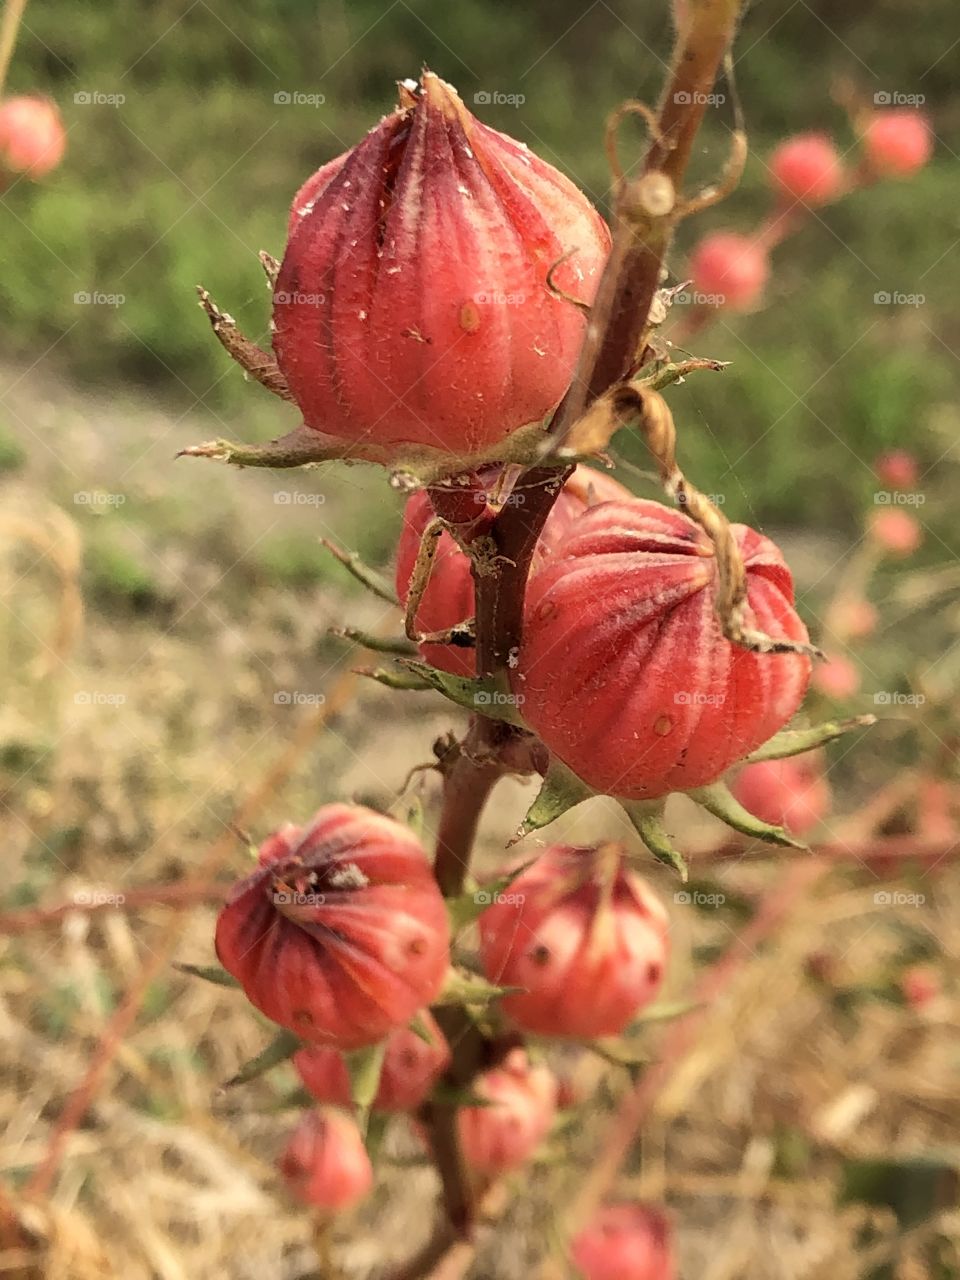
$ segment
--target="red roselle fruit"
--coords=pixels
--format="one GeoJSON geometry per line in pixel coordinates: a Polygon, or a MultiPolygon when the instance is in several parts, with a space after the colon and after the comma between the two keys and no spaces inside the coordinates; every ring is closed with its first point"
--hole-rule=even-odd
{"type": "Polygon", "coordinates": [[[919,482],[919,470],[916,458],[905,450],[896,449],[880,455],[874,462],[874,470],[879,480],[894,489],[907,490],[915,490],[919,482]]]}
{"type": "Polygon", "coordinates": [[[348,1209],[365,1197],[373,1186],[373,1171],[358,1128],[351,1116],[332,1108],[323,1108],[306,1112],[292,1134],[278,1162],[278,1168],[291,1194],[302,1203],[334,1212],[348,1209]]]}
{"type": "MultiPolygon", "coordinates": [[[[713,546],[706,534],[685,515],[646,500],[604,504],[583,514],[527,587],[523,638],[517,668],[510,675],[515,694],[523,696],[523,718],[553,753],[595,791],[641,801],[709,784],[780,729],[800,706],[810,675],[810,660],[801,654],[754,654],[727,641],[715,613],[716,564],[713,546]]],[[[733,529],[745,563],[751,624],[776,639],[806,642],[807,631],[793,608],[793,581],[778,549],[770,540],[740,524],[733,529]]]]}
{"type": "Polygon", "coordinates": [[[877,176],[909,176],[927,163],[932,153],[933,139],[928,119],[921,112],[908,108],[880,112],[872,117],[866,127],[863,142],[866,165],[877,176]]]}
{"type": "Polygon", "coordinates": [[[531,1065],[524,1050],[514,1049],[500,1066],[478,1077],[474,1086],[475,1092],[485,1100],[485,1105],[461,1108],[457,1118],[459,1138],[465,1161],[481,1175],[497,1176],[520,1167],[529,1159],[548,1133],[556,1112],[557,1083],[549,1068],[543,1065],[531,1065]]]}
{"type": "Polygon", "coordinates": [[[845,700],[856,694],[861,687],[861,678],[857,667],[848,659],[841,657],[831,657],[817,664],[812,674],[811,683],[817,691],[832,699],[845,700]]]}
{"type": "Polygon", "coordinates": [[[638,1203],[619,1203],[602,1207],[585,1229],[576,1236],[571,1245],[572,1258],[585,1280],[676,1280],[676,1264],[669,1221],[661,1209],[638,1203]]]}
{"type": "MultiPolygon", "coordinates": [[[[429,581],[416,617],[416,626],[424,633],[444,630],[474,615],[475,608],[474,589],[469,560],[449,533],[444,532],[440,538],[429,581]]],[[[630,498],[629,492],[608,474],[580,465],[569,478],[550,511],[538,544],[531,569],[535,569],[558,542],[577,516],[590,506],[606,501],[630,498]]],[[[407,502],[397,554],[396,589],[401,601],[405,603],[423,532],[435,514],[428,493],[422,490],[412,495],[407,502]]],[[[468,676],[475,674],[475,658],[473,649],[447,645],[421,645],[421,652],[425,660],[441,670],[468,676]]],[[[477,478],[474,494],[478,518],[483,514],[498,473],[492,470],[477,478]]],[[[525,495],[522,488],[510,495],[511,502],[523,502],[525,495]]]]}
{"type": "Polygon", "coordinates": [[[825,134],[807,133],[786,140],[776,148],[769,160],[772,180],[782,196],[811,206],[824,204],[836,198],[842,189],[844,178],[842,161],[833,143],[825,134]]]}
{"type": "Polygon", "coordinates": [[[820,760],[803,757],[792,757],[779,760],[763,761],[747,765],[737,778],[732,788],[734,795],[747,810],[768,824],[783,827],[796,836],[802,836],[817,825],[829,810],[831,802],[830,787],[822,771],[820,760]]]}
{"type": "Polygon", "coordinates": [[[320,809],[306,827],[285,826],[262,846],[257,871],[235,886],[217,921],[216,950],[222,965],[239,980],[249,1000],[267,1016],[306,1040],[342,1050],[371,1045],[409,1022],[414,1013],[437,997],[449,964],[449,928],[444,904],[422,846],[406,826],[362,807],[335,803],[320,809]]]}
{"type": "Polygon", "coordinates": [[[769,263],[766,252],[760,244],[743,235],[730,232],[718,232],[705,236],[694,250],[689,263],[689,271],[696,292],[712,300],[713,305],[739,310],[749,309],[758,301],[769,276],[769,263]]]}
{"type": "Polygon", "coordinates": [[[907,512],[899,509],[876,511],[869,523],[869,533],[873,540],[886,552],[897,557],[907,557],[917,550],[923,541],[923,533],[920,525],[916,518],[907,512]]]}
{"type": "MultiPolygon", "coordinates": [[[[423,1009],[419,1015],[429,1042],[407,1026],[393,1032],[389,1037],[373,1108],[382,1111],[410,1111],[420,1106],[450,1062],[450,1052],[442,1033],[430,1013],[423,1009]]],[[[343,1056],[335,1050],[311,1044],[294,1053],[293,1063],[305,1087],[317,1100],[347,1106],[351,1103],[350,1079],[343,1056]]]]}
{"type": "Polygon", "coordinates": [[[0,174],[22,174],[34,180],[41,178],[58,165],[64,153],[66,137],[57,107],[49,100],[37,97],[23,96],[11,98],[0,104],[0,174]]]}
{"type": "Polygon", "coordinates": [[[388,447],[414,444],[460,458],[488,455],[517,428],[541,422],[559,402],[572,378],[584,332],[581,310],[546,287],[551,267],[555,288],[590,304],[609,250],[609,230],[589,201],[569,180],[522,145],[474,119],[450,85],[425,72],[419,91],[408,83],[401,87],[401,104],[348,153],[326,165],[306,183],[293,202],[291,233],[275,289],[273,349],[308,426],[344,442],[388,447]]]}
{"type": "Polygon", "coordinates": [[[561,845],[548,848],[480,917],[481,955],[486,977],[499,985],[524,988],[523,992],[503,997],[501,1006],[519,1027],[537,1034],[577,1038],[592,1038],[619,1034],[635,1016],[655,998],[663,981],[668,950],[668,914],[645,881],[624,866],[622,846],[609,844],[595,849],[561,845]]]}

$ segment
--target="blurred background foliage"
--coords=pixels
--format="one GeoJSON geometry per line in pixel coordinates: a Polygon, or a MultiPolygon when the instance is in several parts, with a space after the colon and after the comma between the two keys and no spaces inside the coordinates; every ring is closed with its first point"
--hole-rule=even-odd
{"type": "MultiPolygon", "coordinates": [[[[656,98],[671,39],[666,3],[567,2],[539,7],[475,0],[440,6],[420,0],[222,4],[217,0],[52,0],[29,8],[8,91],[44,91],[59,101],[69,129],[68,161],[41,186],[22,182],[4,196],[0,283],[3,354],[86,383],[147,388],[176,418],[192,409],[211,413],[211,434],[273,434],[286,426],[285,411],[242,380],[211,338],[192,291],[201,280],[249,333],[267,342],[268,296],[255,251],[281,252],[289,199],[306,174],[357,140],[394,102],[393,81],[428,65],[455,83],[483,120],[516,136],[574,177],[602,206],[608,185],[600,138],[605,114],[624,97],[656,98]],[[123,294],[122,306],[75,304],[76,292],[123,294]],[[523,104],[474,106],[474,93],[523,94],[523,104]],[[324,96],[322,106],[277,103],[282,93],[324,96]],[[77,95],[124,95],[122,103],[76,101],[77,95]]],[[[832,130],[844,152],[855,144],[845,117],[830,95],[838,77],[851,77],[869,100],[879,91],[924,95],[939,140],[934,163],[915,179],[867,189],[817,216],[778,251],[766,306],[755,315],[727,317],[693,342],[696,351],[735,361],[721,378],[702,377],[673,393],[686,462],[702,487],[726,496],[728,513],[738,518],[853,529],[874,486],[868,464],[879,449],[897,443],[916,448],[929,466],[948,452],[958,424],[953,406],[959,321],[954,303],[960,222],[952,145],[960,115],[948,36],[955,8],[946,0],[853,0],[837,4],[760,0],[749,9],[737,48],[736,79],[750,134],[751,155],[743,186],[728,203],[684,229],[672,265],[682,279],[685,249],[710,226],[752,227],[767,205],[764,158],[785,134],[815,127],[832,130]],[[876,305],[875,292],[924,294],[920,307],[876,305]]],[[[717,173],[724,158],[732,105],[728,96],[705,128],[695,170],[703,180],[717,173]]],[[[643,140],[628,130],[623,151],[643,140]]]]}

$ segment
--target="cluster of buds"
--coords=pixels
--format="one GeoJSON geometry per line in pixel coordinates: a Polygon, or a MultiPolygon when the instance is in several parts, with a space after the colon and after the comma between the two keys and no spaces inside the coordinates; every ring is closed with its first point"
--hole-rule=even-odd
{"type": "Polygon", "coordinates": [[[693,250],[688,271],[703,308],[723,307],[732,311],[752,311],[760,302],[770,274],[769,252],[790,232],[807,211],[832,203],[856,188],[887,178],[909,177],[926,164],[932,152],[932,134],[926,117],[916,108],[858,111],[854,123],[860,138],[860,156],[855,168],[848,169],[834,141],[826,134],[814,132],[800,134],[785,140],[771,153],[767,166],[775,203],[768,219],[751,235],[722,230],[707,234],[693,250]]]}

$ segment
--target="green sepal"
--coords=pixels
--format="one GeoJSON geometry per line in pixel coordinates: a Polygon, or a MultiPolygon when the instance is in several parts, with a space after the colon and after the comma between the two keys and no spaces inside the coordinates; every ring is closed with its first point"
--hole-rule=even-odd
{"type": "Polygon", "coordinates": [[[538,793],[511,843],[515,843],[527,835],[548,825],[568,811],[596,794],[556,757],[551,757],[548,769],[538,793]]]}
{"type": "Polygon", "coordinates": [[[174,963],[174,968],[187,975],[197,977],[219,986],[230,988],[240,988],[240,982],[220,966],[199,966],[186,963],[174,963]]]}
{"type": "Polygon", "coordinates": [[[442,991],[433,1004],[440,1006],[449,1005],[476,1005],[488,1004],[503,996],[522,992],[525,988],[513,987],[502,987],[489,982],[486,978],[461,968],[451,967],[447,974],[442,991]]]}
{"type": "Polygon", "coordinates": [[[620,800],[621,804],[643,842],[656,859],[676,871],[683,883],[688,880],[688,870],[684,859],[680,852],[674,847],[662,821],[662,802],[651,803],[620,800]]]}
{"type": "Polygon", "coordinates": [[[464,677],[442,671],[420,661],[401,659],[397,665],[426,682],[427,686],[432,688],[458,705],[470,711],[493,719],[522,727],[523,723],[513,696],[506,685],[495,679],[464,677]]]}
{"type": "Polygon", "coordinates": [[[381,637],[354,627],[345,626],[328,628],[328,634],[336,638],[346,640],[359,645],[373,652],[385,653],[397,656],[413,656],[418,651],[412,642],[401,636],[389,637],[381,637]]]}
{"type": "Polygon", "coordinates": [[[638,1030],[647,1025],[657,1023],[674,1020],[702,1007],[697,1001],[674,1001],[653,1005],[632,1021],[627,1029],[627,1034],[633,1030],[638,1030]]]}
{"type": "Polygon", "coordinates": [[[869,727],[876,723],[876,715],[867,714],[841,720],[829,721],[808,728],[782,730],[746,758],[746,763],[782,759],[812,750],[857,729],[869,727]]]}
{"type": "Polygon", "coordinates": [[[720,819],[735,830],[750,837],[762,839],[786,847],[808,851],[808,846],[797,840],[783,827],[767,824],[744,808],[736,799],[725,784],[718,782],[706,787],[690,791],[689,795],[712,815],[720,819]]]}
{"type": "Polygon", "coordinates": [[[422,841],[425,827],[425,815],[422,800],[418,795],[413,795],[405,801],[401,810],[396,816],[402,822],[422,841]]]}
{"type": "Polygon", "coordinates": [[[389,581],[363,561],[358,553],[343,549],[331,540],[326,538],[320,538],[320,545],[333,555],[352,577],[379,598],[391,604],[400,606],[397,595],[389,581]]]}
{"type": "Polygon", "coordinates": [[[266,1047],[257,1056],[246,1063],[235,1076],[226,1082],[223,1088],[229,1088],[249,1082],[291,1058],[302,1045],[302,1041],[290,1031],[284,1029],[278,1032],[266,1047]]]}
{"type": "Polygon", "coordinates": [[[386,1051],[386,1040],[377,1044],[352,1051],[343,1053],[342,1057],[349,1075],[351,1099],[357,1110],[357,1116],[361,1131],[366,1132],[370,1109],[378,1091],[382,1069],[386,1051]]]}
{"type": "Polygon", "coordinates": [[[356,674],[372,679],[390,689],[408,691],[429,691],[435,687],[432,683],[412,673],[406,672],[397,668],[355,668],[356,674]]]}
{"type": "Polygon", "coordinates": [[[446,898],[446,906],[452,932],[456,933],[476,921],[491,904],[513,884],[516,879],[534,863],[535,859],[530,859],[504,875],[493,881],[468,891],[454,898],[446,898]]]}
{"type": "Polygon", "coordinates": [[[425,1021],[421,1010],[412,1019],[408,1025],[410,1031],[411,1031],[426,1044],[431,1046],[436,1043],[425,1021]]]}

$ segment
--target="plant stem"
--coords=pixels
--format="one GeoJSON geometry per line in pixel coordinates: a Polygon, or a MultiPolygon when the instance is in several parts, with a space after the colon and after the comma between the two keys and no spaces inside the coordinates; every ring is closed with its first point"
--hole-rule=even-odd
{"type": "Polygon", "coordinates": [[[0,94],[2,94],[21,22],[26,5],[26,0],[6,0],[0,22],[0,94]]]}

